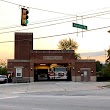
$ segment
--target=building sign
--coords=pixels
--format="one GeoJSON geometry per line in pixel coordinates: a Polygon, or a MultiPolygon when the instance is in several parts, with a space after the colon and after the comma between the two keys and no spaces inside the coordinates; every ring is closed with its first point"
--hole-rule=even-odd
{"type": "Polygon", "coordinates": [[[43,60],[63,60],[63,56],[43,56],[43,60]]]}

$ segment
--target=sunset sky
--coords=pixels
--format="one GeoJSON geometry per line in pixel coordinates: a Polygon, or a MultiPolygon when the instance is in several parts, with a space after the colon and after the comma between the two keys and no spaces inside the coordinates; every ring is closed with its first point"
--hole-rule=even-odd
{"type": "Polygon", "coordinates": [[[109,0],[0,0],[0,59],[13,59],[14,57],[14,32],[32,32],[34,36],[34,50],[53,50],[58,49],[57,45],[58,45],[59,40],[66,38],[68,39],[69,37],[73,39],[79,44],[79,49],[78,47],[77,53],[81,54],[82,58],[89,59],[87,58],[99,60],[104,63],[106,57],[105,54],[105,50],[109,49],[110,43],[110,33],[106,32],[110,29],[110,7],[109,0]],[[24,7],[23,6],[27,7],[29,10],[29,22],[27,26],[25,27],[21,26],[21,7],[24,7]],[[88,28],[88,30],[83,30],[82,34],[82,29],[78,29],[72,26],[72,23],[76,23],[86,25],[88,28]],[[11,42],[6,42],[8,41],[13,41],[11,42]],[[45,37],[47,38],[42,38],[45,37]]]}

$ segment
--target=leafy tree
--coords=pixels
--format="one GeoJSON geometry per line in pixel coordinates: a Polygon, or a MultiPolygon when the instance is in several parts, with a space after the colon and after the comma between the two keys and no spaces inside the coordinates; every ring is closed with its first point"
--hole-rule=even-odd
{"type": "Polygon", "coordinates": [[[107,51],[107,57],[105,65],[102,70],[104,76],[109,77],[110,77],[110,47],[107,51]]]}
{"type": "Polygon", "coordinates": [[[7,73],[6,62],[5,61],[0,59],[0,74],[6,75],[7,73]]]}
{"type": "Polygon", "coordinates": [[[101,61],[96,61],[96,72],[98,72],[102,70],[102,66],[104,66],[99,62],[101,61]]]}
{"type": "Polygon", "coordinates": [[[7,68],[5,67],[1,68],[0,66],[0,74],[2,75],[6,75],[7,73],[7,68]]]}
{"type": "Polygon", "coordinates": [[[106,62],[110,62],[110,49],[108,49],[107,52],[108,55],[107,56],[106,62]]]}
{"type": "Polygon", "coordinates": [[[6,61],[1,59],[0,60],[0,67],[6,67],[6,61]]]}
{"type": "Polygon", "coordinates": [[[60,40],[58,45],[57,45],[59,49],[64,50],[75,50],[79,47],[78,46],[77,42],[73,41],[74,40],[70,38],[67,40],[68,39],[64,39],[60,40]]]}
{"type": "Polygon", "coordinates": [[[96,61],[96,75],[99,76],[103,76],[104,71],[103,70],[104,66],[100,61],[96,61]]]}
{"type": "Polygon", "coordinates": [[[75,53],[75,59],[81,59],[81,57],[79,53],[75,53]]]}
{"type": "Polygon", "coordinates": [[[106,63],[102,71],[103,71],[103,75],[109,77],[110,77],[110,63],[106,63]]]}
{"type": "MultiPolygon", "coordinates": [[[[78,49],[78,46],[77,41],[76,43],[73,39],[69,38],[70,39],[64,39],[60,40],[58,45],[57,45],[59,49],[64,50],[74,50],[74,51],[78,49]]],[[[81,55],[75,52],[75,59],[80,59],[81,57],[79,56],[81,55]]]]}

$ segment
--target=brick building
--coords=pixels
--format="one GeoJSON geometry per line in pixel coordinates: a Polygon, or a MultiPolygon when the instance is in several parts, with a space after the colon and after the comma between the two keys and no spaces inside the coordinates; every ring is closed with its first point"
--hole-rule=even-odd
{"type": "MultiPolygon", "coordinates": [[[[42,73],[48,74],[49,71],[52,66],[53,65],[57,65],[64,66],[68,68],[67,79],[67,80],[78,81],[96,81],[96,67],[95,60],[75,60],[74,55],[74,50],[33,50],[33,33],[15,33],[15,46],[14,55],[14,59],[8,59],[7,68],[8,66],[8,74],[11,74],[12,78],[12,82],[30,82],[37,81],[38,79],[36,73],[37,75],[39,71],[39,75],[42,73]]],[[[47,80],[49,80],[48,77],[47,80]]]]}

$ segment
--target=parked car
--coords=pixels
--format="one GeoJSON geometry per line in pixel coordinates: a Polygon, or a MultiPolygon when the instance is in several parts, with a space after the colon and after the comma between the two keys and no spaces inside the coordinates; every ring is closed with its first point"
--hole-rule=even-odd
{"type": "Polygon", "coordinates": [[[0,75],[0,83],[6,83],[7,81],[7,76],[5,75],[0,75]]]}

